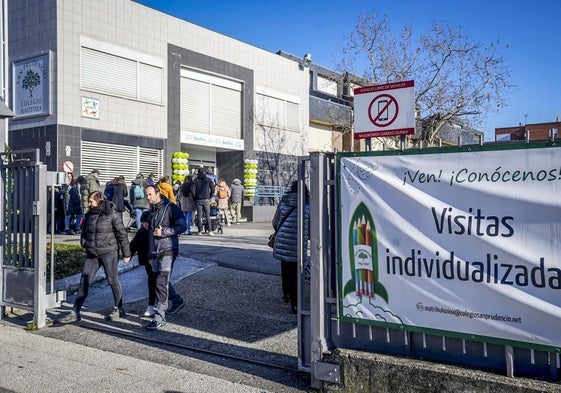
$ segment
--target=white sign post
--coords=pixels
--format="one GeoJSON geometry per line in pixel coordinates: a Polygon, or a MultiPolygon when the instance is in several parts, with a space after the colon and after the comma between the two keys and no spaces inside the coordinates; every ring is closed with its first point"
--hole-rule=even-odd
{"type": "Polygon", "coordinates": [[[355,99],[355,129],[354,138],[359,139],[375,137],[396,136],[413,134],[415,129],[414,102],[414,81],[399,82],[367,87],[358,88],[354,90],[355,99]]]}

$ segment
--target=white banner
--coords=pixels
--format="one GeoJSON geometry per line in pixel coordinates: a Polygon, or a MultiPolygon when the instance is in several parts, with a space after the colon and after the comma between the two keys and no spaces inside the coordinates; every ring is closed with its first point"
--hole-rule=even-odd
{"type": "Polygon", "coordinates": [[[561,149],[551,147],[526,149],[403,155],[341,155],[339,162],[340,190],[341,268],[339,295],[340,316],[345,320],[368,324],[393,324],[426,331],[445,331],[557,347],[561,347],[561,257],[561,149]]]}

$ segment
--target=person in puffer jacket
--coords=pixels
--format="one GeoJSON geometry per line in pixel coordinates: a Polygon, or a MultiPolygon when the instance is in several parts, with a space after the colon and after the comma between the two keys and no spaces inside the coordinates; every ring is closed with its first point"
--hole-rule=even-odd
{"type": "MultiPolygon", "coordinates": [[[[291,185],[289,192],[282,197],[274,216],[272,222],[273,227],[276,233],[273,251],[273,258],[281,260],[281,271],[283,299],[286,304],[290,302],[292,313],[297,313],[297,289],[298,271],[297,267],[298,257],[298,208],[298,182],[294,181],[291,185]]],[[[303,231],[304,239],[309,239],[309,229],[310,213],[309,194],[306,186],[304,184],[304,226],[303,231]]]]}
{"type": "Polygon", "coordinates": [[[122,295],[122,288],[118,278],[118,271],[119,249],[122,253],[124,262],[129,262],[131,257],[128,237],[121,218],[112,202],[106,200],[101,190],[90,194],[88,200],[90,209],[85,217],[80,243],[85,250],[86,254],[76,300],[74,304],[72,312],[59,321],[63,323],[77,322],[81,320],[80,311],[88,295],[90,285],[100,267],[104,268],[108,282],[112,290],[114,299],[114,306],[112,310],[104,319],[111,320],[126,316],[123,306],[122,295]]]}

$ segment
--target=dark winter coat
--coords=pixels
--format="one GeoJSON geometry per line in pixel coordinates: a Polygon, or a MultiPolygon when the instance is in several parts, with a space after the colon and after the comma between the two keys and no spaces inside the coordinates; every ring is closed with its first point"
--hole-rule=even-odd
{"type": "Polygon", "coordinates": [[[177,256],[179,247],[179,235],[186,231],[187,227],[184,214],[180,207],[176,204],[171,202],[166,198],[162,196],[160,201],[157,205],[152,205],[150,211],[148,219],[149,225],[149,234],[150,238],[149,242],[149,252],[156,257],[164,255],[177,256]],[[157,226],[162,226],[162,237],[157,237],[153,236],[153,231],[157,226]]]}
{"type": "Polygon", "coordinates": [[[200,200],[205,200],[210,199],[214,191],[214,185],[211,179],[209,179],[205,173],[199,173],[193,182],[192,191],[193,198],[195,201],[200,200]]]}
{"type": "Polygon", "coordinates": [[[88,203],[89,191],[88,193],[86,178],[83,176],[79,176],[76,180],[76,182],[78,190],[80,196],[82,213],[86,213],[89,209],[88,203]]]}
{"type": "Polygon", "coordinates": [[[70,185],[64,184],[61,188],[61,192],[63,196],[64,205],[64,209],[65,215],[78,215],[82,213],[80,196],[76,185],[70,185]]]}
{"type": "MultiPolygon", "coordinates": [[[[298,193],[287,193],[282,198],[278,206],[272,221],[272,225],[276,232],[275,241],[275,245],[273,251],[273,257],[280,260],[292,262],[297,262],[298,258],[298,193]],[[284,219],[285,215],[288,218],[284,219]]],[[[309,225],[310,207],[309,203],[305,203],[304,208],[304,238],[309,239],[309,225]]]]}
{"type": "Polygon", "coordinates": [[[81,246],[84,248],[88,257],[97,257],[108,253],[121,251],[124,257],[130,257],[130,249],[128,237],[121,218],[117,213],[112,202],[108,201],[104,201],[101,205],[90,209],[86,215],[80,241],[81,246]]]}
{"type": "Polygon", "coordinates": [[[148,230],[141,226],[141,227],[136,233],[134,237],[130,243],[130,249],[131,257],[138,253],[139,265],[146,265],[149,261],[149,234],[148,230]]]}
{"type": "Polygon", "coordinates": [[[186,181],[180,185],[178,193],[178,200],[181,208],[183,212],[190,212],[195,211],[196,207],[191,191],[193,183],[192,181],[186,181]]]}
{"type": "Polygon", "coordinates": [[[119,212],[125,212],[125,199],[128,195],[127,187],[125,183],[115,182],[112,187],[112,196],[111,200],[115,205],[115,210],[119,212]]]}

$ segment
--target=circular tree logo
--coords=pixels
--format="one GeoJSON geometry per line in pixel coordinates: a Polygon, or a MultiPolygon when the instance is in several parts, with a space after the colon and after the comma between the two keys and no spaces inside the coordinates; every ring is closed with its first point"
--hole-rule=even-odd
{"type": "Polygon", "coordinates": [[[22,88],[28,90],[29,92],[29,98],[33,97],[33,89],[38,86],[41,82],[40,75],[32,70],[28,70],[25,75],[22,82],[22,88]]]}

